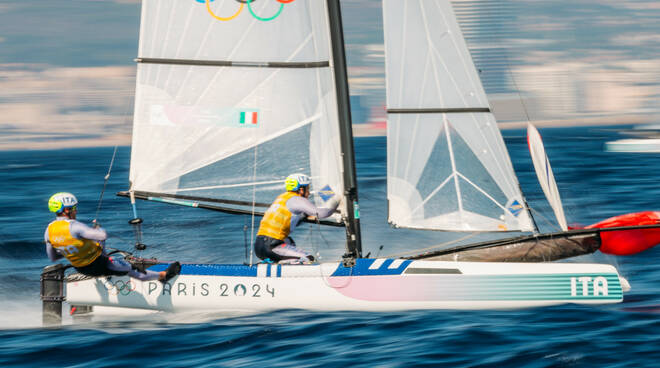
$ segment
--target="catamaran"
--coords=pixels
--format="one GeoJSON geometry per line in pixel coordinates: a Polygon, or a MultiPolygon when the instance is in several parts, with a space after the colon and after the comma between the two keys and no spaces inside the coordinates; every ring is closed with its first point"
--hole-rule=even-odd
{"type": "MultiPolygon", "coordinates": [[[[340,4],[339,0],[272,0],[260,1],[142,0],[142,7],[129,190],[120,194],[134,198],[258,217],[280,192],[284,178],[293,171],[310,173],[313,190],[343,193],[344,199],[336,214],[322,223],[346,228],[346,253],[340,260],[306,265],[288,265],[264,263],[232,264],[183,264],[180,275],[165,284],[155,281],[142,282],[126,277],[86,277],[76,274],[66,276],[60,299],[79,307],[100,306],[170,311],[206,310],[259,312],[280,309],[385,311],[389,310],[511,308],[570,303],[619,303],[629,286],[612,265],[557,262],[548,262],[604,249],[602,234],[653,231],[646,226],[602,228],[570,229],[560,220],[562,232],[540,235],[516,179],[508,154],[449,0],[383,0],[388,115],[387,182],[388,219],[392,226],[401,228],[517,235],[458,247],[393,258],[367,258],[361,248],[360,216],[340,4]]],[[[530,128],[530,145],[558,218],[563,218],[557,188],[538,134],[530,128]]],[[[157,260],[131,259],[137,266],[159,271],[168,267],[157,260]]],[[[312,198],[318,206],[323,206],[323,195],[312,198]]]]}

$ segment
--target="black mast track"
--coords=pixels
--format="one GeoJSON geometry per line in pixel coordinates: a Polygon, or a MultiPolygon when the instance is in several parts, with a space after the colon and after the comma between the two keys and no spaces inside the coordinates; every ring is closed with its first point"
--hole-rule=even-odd
{"type": "Polygon", "coordinates": [[[330,34],[333,57],[333,67],[337,96],[341,151],[342,152],[344,193],[348,217],[346,227],[348,257],[361,257],[362,253],[358,198],[354,148],[352,130],[352,122],[350,110],[349,89],[347,79],[347,73],[341,12],[340,0],[327,0],[330,34]]]}
{"type": "Polygon", "coordinates": [[[246,67],[269,68],[322,68],[330,66],[329,61],[303,62],[257,62],[237,61],[215,60],[174,59],[166,58],[144,58],[140,57],[135,59],[136,63],[171,65],[213,66],[224,67],[246,67]]]}
{"type": "MultiPolygon", "coordinates": [[[[225,200],[214,200],[200,197],[182,196],[158,193],[135,191],[133,196],[138,199],[165,203],[209,210],[230,214],[247,215],[254,215],[263,217],[264,212],[254,212],[249,209],[244,209],[220,206],[197,202],[198,201],[187,202],[177,200],[184,199],[189,200],[192,198],[200,198],[204,201],[231,204],[242,204],[252,206],[252,202],[248,202],[225,200]]],[[[344,224],[325,220],[311,220],[303,217],[302,221],[304,222],[336,227],[344,227],[344,224]]],[[[130,197],[130,192],[128,191],[117,192],[117,196],[130,197]]],[[[269,205],[265,205],[267,208],[269,205]]]]}
{"type": "Polygon", "coordinates": [[[532,240],[547,240],[555,238],[564,238],[577,235],[598,235],[603,232],[620,231],[646,229],[660,228],[660,224],[654,225],[624,226],[619,227],[584,229],[579,229],[552,233],[529,235],[486,241],[477,243],[464,245],[452,248],[429,252],[402,258],[409,259],[421,259],[450,254],[470,250],[488,248],[508,245],[520,242],[532,240]]]}

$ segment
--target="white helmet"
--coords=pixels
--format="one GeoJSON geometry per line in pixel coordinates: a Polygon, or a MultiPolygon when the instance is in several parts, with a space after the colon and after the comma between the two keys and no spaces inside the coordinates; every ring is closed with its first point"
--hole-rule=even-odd
{"type": "Polygon", "coordinates": [[[50,211],[58,214],[62,213],[65,208],[70,208],[75,207],[78,203],[77,198],[73,194],[66,192],[60,192],[51,196],[48,202],[48,206],[50,211]]]}
{"type": "Polygon", "coordinates": [[[302,187],[306,187],[310,185],[311,179],[307,175],[300,173],[296,173],[288,176],[285,181],[285,187],[287,191],[298,191],[302,187]]]}

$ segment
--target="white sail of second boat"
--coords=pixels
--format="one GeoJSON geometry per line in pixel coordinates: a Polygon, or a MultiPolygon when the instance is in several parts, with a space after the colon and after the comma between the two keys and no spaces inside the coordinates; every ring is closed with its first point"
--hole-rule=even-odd
{"type": "Polygon", "coordinates": [[[477,73],[450,4],[449,0],[383,0],[385,40],[388,123],[388,182],[389,220],[394,226],[424,229],[459,231],[532,231],[534,227],[523,197],[508,154],[477,73]]]}

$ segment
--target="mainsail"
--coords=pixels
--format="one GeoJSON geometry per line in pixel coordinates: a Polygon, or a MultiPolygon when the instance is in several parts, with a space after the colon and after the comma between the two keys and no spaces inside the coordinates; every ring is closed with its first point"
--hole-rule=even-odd
{"type": "Polygon", "coordinates": [[[283,178],[294,172],[309,173],[313,188],[344,192],[343,172],[332,49],[327,4],[321,1],[142,0],[142,8],[130,177],[132,192],[149,192],[153,196],[226,202],[239,207],[265,206],[282,191],[283,178]]]}
{"type": "Polygon", "coordinates": [[[486,96],[448,0],[383,0],[385,41],[388,124],[388,180],[389,222],[395,226],[412,228],[457,231],[533,231],[534,226],[520,189],[503,140],[490,109],[486,96]]]}

